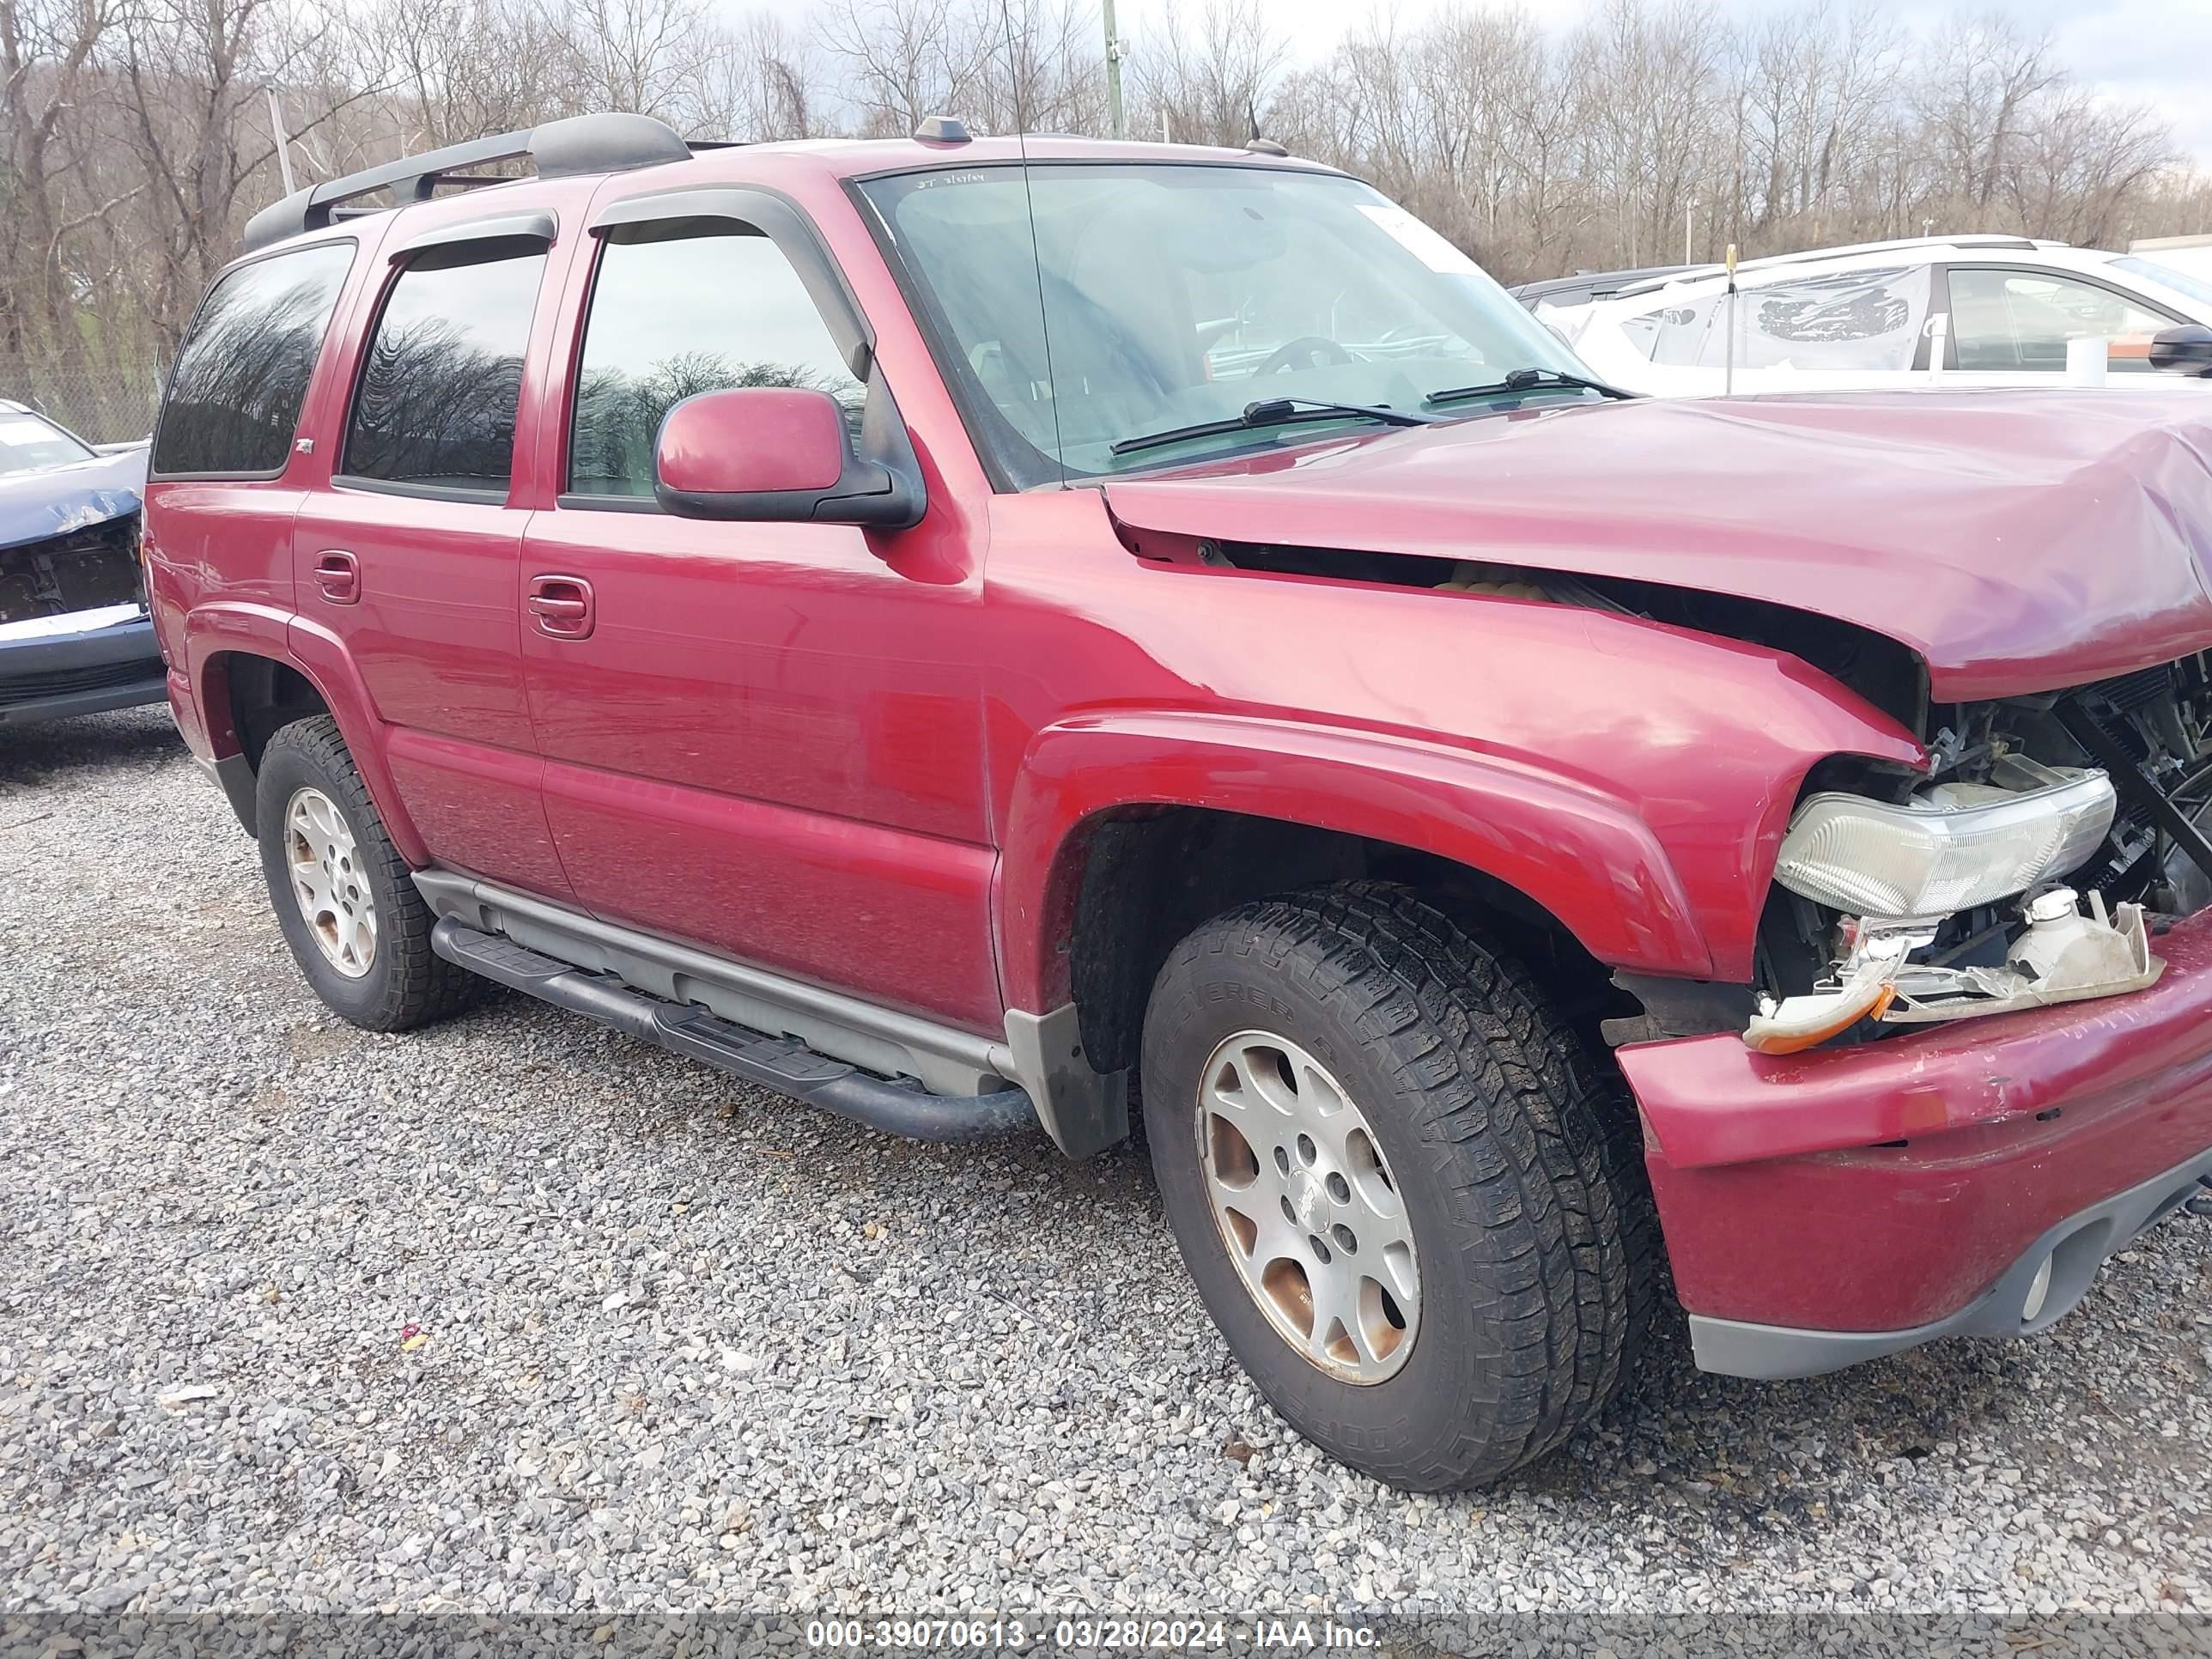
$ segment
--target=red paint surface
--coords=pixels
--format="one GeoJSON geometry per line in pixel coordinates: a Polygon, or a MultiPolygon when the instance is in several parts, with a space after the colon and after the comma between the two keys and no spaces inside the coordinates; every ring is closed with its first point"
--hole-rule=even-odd
{"type": "Polygon", "coordinates": [[[1473,558],[1745,595],[1855,623],[1907,643],[1926,661],[1938,702],[2055,689],[2174,659],[2212,636],[2203,561],[2212,555],[2212,434],[2195,401],[2150,392],[2027,391],[1771,397],[1730,402],[1652,398],[1358,435],[1325,445],[1106,488],[1115,514],[1137,527],[1211,537],[1473,558]]]}
{"type": "Polygon", "coordinates": [[[2156,986],[2128,996],[1943,1025],[1877,1043],[1778,1058],[1754,1055],[1732,1034],[1633,1047],[1618,1053],[1645,1116],[1648,1156],[1679,1294],[1690,1311],[1744,1320],[1836,1329],[1889,1329],[1929,1322],[1971,1303],[2044,1231],[2103,1198],[2152,1177],[2212,1145],[2212,911],[2184,921],[2153,943],[2168,967],[2156,986]]]}
{"type": "MultiPolygon", "coordinates": [[[[514,484],[503,502],[421,501],[331,483],[355,356],[398,242],[490,208],[474,196],[348,222],[362,246],[285,476],[262,484],[151,483],[155,602],[187,738],[202,754],[234,753],[222,663],[238,651],[279,657],[327,698],[400,849],[983,1032],[1066,999],[1066,921],[1089,830],[1107,814],[1164,803],[1265,814],[1434,851],[1518,888],[1618,967],[1742,981],[1780,832],[1807,769],[1838,751],[1916,761],[1919,746],[1890,719],[1793,657],[1613,615],[1516,600],[1292,579],[1138,559],[1115,527],[1515,562],[1748,593],[1881,629],[1926,654],[1939,699],[2059,686],[2212,646],[2198,539],[2212,520],[2212,440],[2175,401],[2047,392],[1608,405],[1316,441],[1252,461],[1035,495],[995,495],[903,301],[842,186],[849,171],[1011,159],[1012,144],[985,140],[956,153],[917,145],[725,151],[617,177],[497,185],[501,210],[549,207],[558,218],[522,386],[514,484]],[[592,260],[592,210],[630,193],[721,180],[771,186],[812,217],[877,333],[876,356],[921,459],[929,509],[912,531],[697,521],[562,503],[568,390],[592,260]],[[591,585],[589,636],[554,639],[525,624],[532,581],[551,574],[591,585]],[[362,599],[328,606],[294,575],[332,546],[356,555],[362,599]]],[[[2148,996],[1937,1031],[1875,1049],[1759,1062],[1730,1036],[1638,1049],[1625,1058],[1656,1135],[1652,1169],[1684,1297],[1698,1310],[1846,1329],[1906,1325],[1958,1305],[2050,1220],[2212,1141],[2212,982],[2194,932],[2160,943],[2175,969],[2148,996]]],[[[1036,155],[1151,155],[1049,140],[1036,155]]]]}
{"type": "Polygon", "coordinates": [[[658,474],[666,487],[683,494],[826,489],[836,483],[844,465],[845,435],[842,413],[835,401],[820,391],[757,386],[700,394],[678,404],[665,418],[658,445],[658,474]]]}

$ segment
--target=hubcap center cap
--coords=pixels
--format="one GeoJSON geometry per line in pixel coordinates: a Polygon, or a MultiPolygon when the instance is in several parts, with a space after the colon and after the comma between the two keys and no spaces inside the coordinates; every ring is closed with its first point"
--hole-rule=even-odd
{"type": "Polygon", "coordinates": [[[1330,1201],[1322,1179],[1313,1172],[1300,1169],[1290,1176],[1288,1185],[1291,1204],[1300,1223],[1309,1233],[1320,1234],[1325,1231],[1329,1218],[1330,1201]]]}

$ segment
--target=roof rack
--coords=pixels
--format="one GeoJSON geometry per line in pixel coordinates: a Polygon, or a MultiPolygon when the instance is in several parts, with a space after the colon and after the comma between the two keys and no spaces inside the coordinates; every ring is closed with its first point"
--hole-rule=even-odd
{"type": "Polygon", "coordinates": [[[360,197],[388,188],[393,207],[430,199],[441,185],[465,189],[509,180],[466,170],[520,157],[532,160],[538,177],[555,177],[627,170],[690,157],[692,149],[672,128],[651,116],[607,112],[563,118],[526,130],[499,134],[404,158],[300,190],[252,216],[242,238],[249,252],[302,232],[325,228],[339,218],[389,210],[345,206],[360,197]]]}

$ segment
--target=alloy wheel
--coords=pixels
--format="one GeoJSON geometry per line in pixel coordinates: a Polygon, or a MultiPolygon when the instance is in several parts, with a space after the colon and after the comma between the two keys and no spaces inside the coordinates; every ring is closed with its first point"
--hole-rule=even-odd
{"type": "Polygon", "coordinates": [[[328,963],[349,979],[367,976],[375,963],[378,928],[373,893],[352,832],[337,804],[318,788],[305,786],[292,793],[285,812],[285,854],[291,889],[312,937],[328,963]]]}
{"type": "Polygon", "coordinates": [[[1340,1380],[1358,1385],[1382,1382],[1402,1367],[1418,1333],[1419,1273],[1406,1203],[1366,1116],[1330,1071],[1301,1046],[1277,1034],[1246,1030],[1218,1044],[1202,1070],[1197,1114],[1198,1152],[1223,1243],[1252,1296],[1279,1334],[1312,1364],[1340,1380]]]}

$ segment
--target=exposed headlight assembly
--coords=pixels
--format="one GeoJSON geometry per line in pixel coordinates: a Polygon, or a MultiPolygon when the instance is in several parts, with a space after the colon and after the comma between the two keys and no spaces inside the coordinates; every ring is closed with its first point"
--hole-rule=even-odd
{"type": "Polygon", "coordinates": [[[2115,789],[2102,771],[2081,771],[2055,785],[2024,793],[1952,787],[1898,805],[1848,793],[1820,793],[1804,801],[1793,817],[1780,849],[1774,879],[1796,893],[1854,916],[1886,919],[1935,919],[1994,902],[2077,868],[2096,851],[2109,830],[2116,806],[2115,789]]]}

